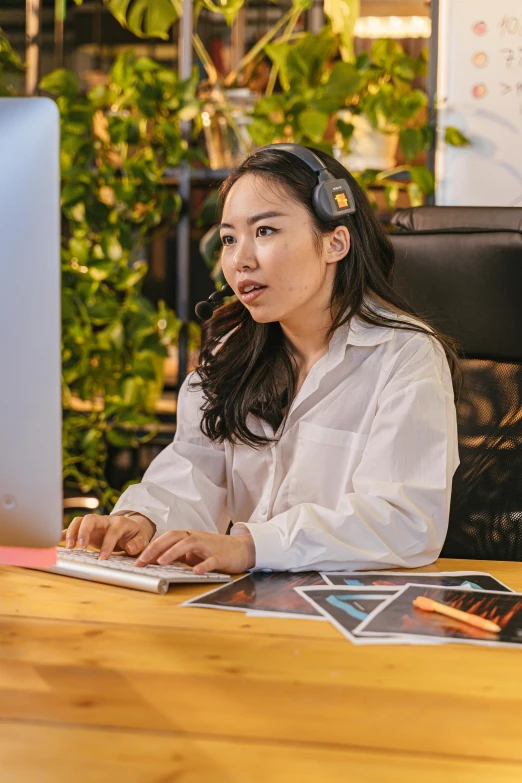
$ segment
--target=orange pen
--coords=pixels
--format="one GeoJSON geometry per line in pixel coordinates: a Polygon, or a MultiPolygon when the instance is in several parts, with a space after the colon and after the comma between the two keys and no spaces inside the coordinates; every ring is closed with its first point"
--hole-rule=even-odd
{"type": "Polygon", "coordinates": [[[423,596],[420,596],[413,600],[413,605],[421,610],[436,612],[472,625],[481,629],[497,633],[501,631],[500,626],[488,620],[473,614],[452,608],[443,604],[423,596]]]}

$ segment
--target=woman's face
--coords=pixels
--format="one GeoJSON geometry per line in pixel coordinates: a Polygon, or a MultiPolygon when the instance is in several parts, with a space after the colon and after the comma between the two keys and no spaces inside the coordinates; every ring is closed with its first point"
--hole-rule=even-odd
{"type": "Polygon", "coordinates": [[[307,319],[328,308],[335,275],[336,262],[345,256],[349,248],[349,235],[346,227],[339,227],[330,235],[321,238],[319,250],[314,239],[310,216],[307,210],[280,186],[275,186],[261,175],[245,174],[232,187],[225,201],[220,232],[223,245],[222,264],[225,279],[249,311],[256,322],[265,323],[278,321],[297,324],[303,319],[307,319]],[[248,292],[248,281],[264,287],[259,291],[248,292]]]}

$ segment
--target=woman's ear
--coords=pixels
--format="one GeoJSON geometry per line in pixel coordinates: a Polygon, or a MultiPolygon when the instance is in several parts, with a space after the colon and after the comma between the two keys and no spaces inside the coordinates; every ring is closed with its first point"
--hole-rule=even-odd
{"type": "Polygon", "coordinates": [[[337,226],[334,231],[329,234],[325,238],[325,254],[327,263],[335,263],[341,260],[348,254],[350,247],[350,235],[346,226],[337,226]]]}

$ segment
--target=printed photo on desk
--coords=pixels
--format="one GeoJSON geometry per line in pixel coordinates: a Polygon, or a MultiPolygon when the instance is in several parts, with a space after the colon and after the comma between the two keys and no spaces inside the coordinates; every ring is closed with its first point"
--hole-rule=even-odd
{"type": "Polygon", "coordinates": [[[375,571],[377,572],[326,572],[322,574],[326,582],[333,585],[362,586],[403,586],[407,584],[426,584],[451,587],[466,587],[470,589],[503,591],[512,592],[512,590],[490,574],[483,572],[438,572],[428,573],[375,571]]]}
{"type": "Polygon", "coordinates": [[[195,606],[247,612],[251,614],[261,613],[265,616],[290,617],[302,617],[308,619],[324,620],[323,615],[300,595],[293,588],[316,585],[324,585],[325,581],[318,572],[276,572],[255,571],[240,579],[185,602],[180,606],[195,606]]]}
{"type": "Polygon", "coordinates": [[[395,639],[389,636],[375,637],[356,637],[353,632],[374,610],[398,592],[400,588],[394,587],[364,587],[317,586],[313,587],[299,587],[295,590],[323,615],[347,638],[356,645],[405,643],[402,639],[395,639]]]}
{"type": "Polygon", "coordinates": [[[505,646],[522,647],[522,594],[496,591],[484,591],[480,592],[459,588],[427,587],[423,585],[407,585],[374,610],[370,616],[361,623],[356,632],[362,636],[401,635],[406,642],[414,643],[416,639],[422,639],[430,642],[434,639],[448,643],[453,642],[492,646],[505,646]],[[501,630],[497,633],[479,628],[462,621],[438,613],[417,608],[412,602],[420,596],[427,598],[457,610],[475,615],[498,625],[501,630]]]}

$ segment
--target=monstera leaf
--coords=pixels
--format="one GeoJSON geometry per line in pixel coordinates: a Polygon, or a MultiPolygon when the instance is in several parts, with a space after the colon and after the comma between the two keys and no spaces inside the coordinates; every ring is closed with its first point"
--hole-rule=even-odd
{"type": "MultiPolygon", "coordinates": [[[[141,38],[156,37],[166,40],[169,38],[169,32],[173,24],[179,17],[181,10],[179,0],[129,0],[104,0],[105,4],[111,13],[124,28],[128,29],[135,35],[141,38]]],[[[81,0],[76,0],[77,4],[81,4],[81,0]]]]}
{"type": "MultiPolygon", "coordinates": [[[[141,38],[157,37],[168,41],[172,24],[183,15],[183,0],[104,0],[106,7],[123,27],[130,30],[133,34],[141,38]]],[[[229,25],[233,23],[239,11],[244,4],[244,0],[194,0],[194,15],[196,19],[203,6],[215,13],[222,14],[229,25]]],[[[292,7],[297,10],[306,10],[311,6],[312,0],[292,0],[292,7]]],[[[335,4],[342,2],[350,4],[354,0],[329,0],[335,4]]],[[[78,5],[82,5],[83,0],[73,0],[78,5]]]]}

